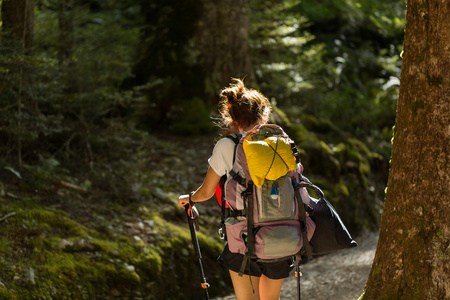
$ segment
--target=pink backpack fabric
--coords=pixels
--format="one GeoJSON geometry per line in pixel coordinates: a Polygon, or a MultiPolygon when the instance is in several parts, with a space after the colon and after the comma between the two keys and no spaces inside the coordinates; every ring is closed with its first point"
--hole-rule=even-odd
{"type": "MultiPolygon", "coordinates": [[[[225,221],[226,233],[228,245],[231,252],[249,255],[249,249],[253,252],[250,256],[265,260],[271,260],[283,258],[295,255],[302,249],[303,245],[302,225],[299,219],[299,206],[302,200],[295,197],[293,181],[297,182],[302,171],[302,165],[298,163],[297,170],[289,172],[276,180],[266,180],[260,189],[252,184],[243,147],[243,142],[249,135],[274,136],[285,138],[289,138],[279,126],[273,125],[261,125],[243,136],[236,147],[234,164],[230,176],[224,183],[224,197],[232,213],[225,221]],[[252,214],[251,222],[247,219],[250,213],[252,214]],[[249,235],[249,223],[252,228],[249,235]],[[254,244],[249,248],[249,242],[254,244]],[[254,207],[250,212],[249,207],[254,207]]],[[[316,225],[308,215],[305,225],[308,241],[312,238],[316,225]]],[[[301,188],[300,193],[307,193],[305,188],[301,188]]],[[[306,199],[310,197],[300,197],[306,199]]]]}

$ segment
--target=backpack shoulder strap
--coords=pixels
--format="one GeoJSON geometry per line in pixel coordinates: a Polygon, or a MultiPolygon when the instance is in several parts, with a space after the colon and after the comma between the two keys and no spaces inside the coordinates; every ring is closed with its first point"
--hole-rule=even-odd
{"type": "Polygon", "coordinates": [[[234,164],[235,157],[237,146],[239,143],[243,135],[239,132],[240,133],[235,133],[231,134],[226,137],[227,138],[231,139],[234,143],[235,145],[234,149],[233,162],[234,164]]]}
{"type": "Polygon", "coordinates": [[[238,132],[237,133],[233,133],[226,136],[225,138],[229,138],[237,145],[242,137],[242,133],[238,132]]]}
{"type": "MultiPolygon", "coordinates": [[[[235,146],[234,145],[233,161],[233,165],[235,160],[236,154],[237,145],[238,145],[242,137],[242,133],[235,133],[228,135],[224,138],[228,138],[230,139],[234,142],[235,146]]],[[[219,184],[221,184],[221,186],[219,187],[223,188],[223,184],[224,184],[227,178],[227,174],[226,174],[222,176],[219,184]]],[[[222,194],[223,196],[223,193],[222,194]]]]}
{"type": "MultiPolygon", "coordinates": [[[[220,234],[221,238],[225,239],[226,237],[225,222],[227,209],[226,211],[226,207],[225,195],[224,186],[227,179],[227,174],[226,174],[221,177],[221,178],[219,182],[219,186],[221,190],[221,215],[220,230],[220,234]]],[[[234,143],[233,163],[233,165],[235,161],[237,145],[238,145],[242,137],[242,133],[234,133],[227,136],[225,137],[231,139],[234,143]]]]}

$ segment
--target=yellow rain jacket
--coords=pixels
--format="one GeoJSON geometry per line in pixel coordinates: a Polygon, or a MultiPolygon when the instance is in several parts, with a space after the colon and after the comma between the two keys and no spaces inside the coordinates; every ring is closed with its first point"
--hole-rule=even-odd
{"type": "Polygon", "coordinates": [[[248,167],[252,181],[257,187],[261,188],[265,179],[271,180],[275,180],[285,175],[288,171],[297,169],[296,160],[293,154],[290,142],[287,138],[272,136],[264,139],[255,141],[249,140],[245,140],[243,143],[244,152],[246,156],[248,167]]]}

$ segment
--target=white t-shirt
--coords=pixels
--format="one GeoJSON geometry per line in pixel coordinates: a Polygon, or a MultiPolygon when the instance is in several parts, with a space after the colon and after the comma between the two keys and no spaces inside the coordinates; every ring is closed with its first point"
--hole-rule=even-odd
{"type": "Polygon", "coordinates": [[[216,144],[214,148],[211,156],[208,161],[211,168],[215,171],[217,175],[222,176],[228,173],[232,169],[233,165],[233,160],[235,143],[229,138],[221,138],[216,144]]]}

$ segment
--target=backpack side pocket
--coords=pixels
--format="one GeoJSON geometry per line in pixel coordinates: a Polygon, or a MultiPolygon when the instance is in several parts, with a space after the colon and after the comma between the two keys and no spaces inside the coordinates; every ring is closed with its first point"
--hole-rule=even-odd
{"type": "Polygon", "coordinates": [[[247,230],[247,220],[239,221],[232,217],[233,221],[228,220],[225,222],[226,226],[227,241],[230,252],[244,254],[246,253],[246,244],[243,238],[243,234],[246,234],[247,230]],[[234,222],[237,221],[237,223],[234,222]]]}

